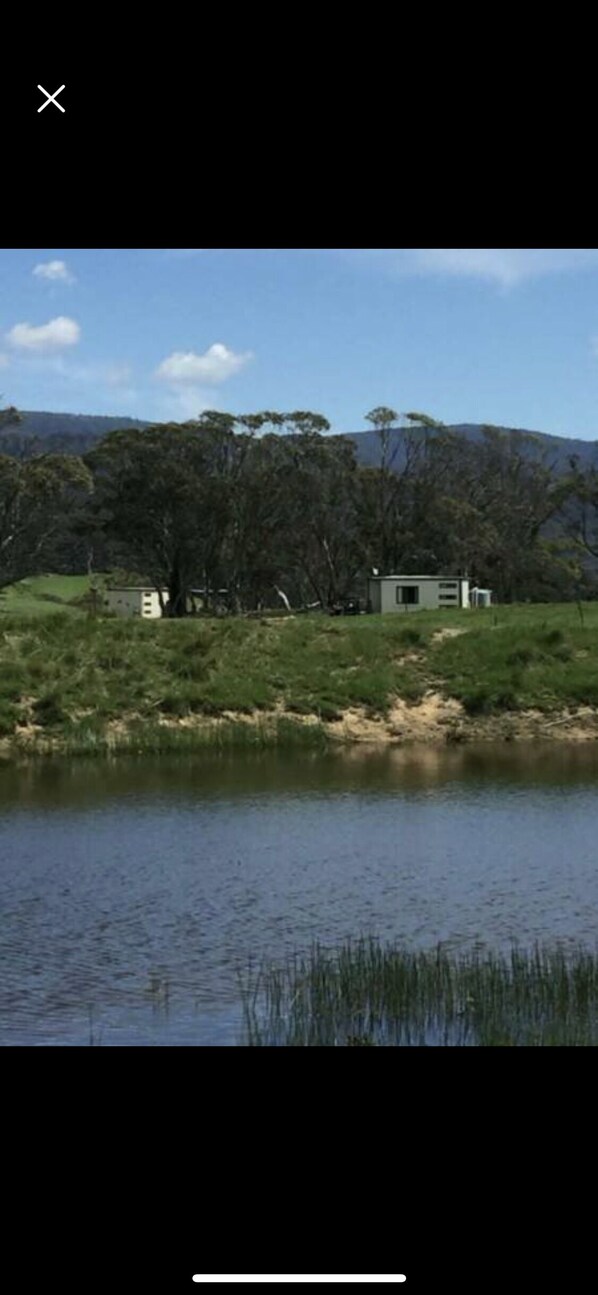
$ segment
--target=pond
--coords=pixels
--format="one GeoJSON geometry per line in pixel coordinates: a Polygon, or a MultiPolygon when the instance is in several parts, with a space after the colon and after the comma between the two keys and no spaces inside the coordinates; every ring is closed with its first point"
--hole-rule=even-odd
{"type": "Polygon", "coordinates": [[[362,935],[400,941],[406,948],[429,949],[441,941],[448,949],[529,947],[536,941],[596,946],[598,910],[598,745],[366,749],[322,753],[203,754],[197,757],[120,758],[110,761],[40,761],[0,768],[0,889],[2,908],[0,947],[0,1041],[5,1045],[236,1045],[243,1039],[238,976],[263,959],[278,962],[318,941],[326,947],[362,935]]]}

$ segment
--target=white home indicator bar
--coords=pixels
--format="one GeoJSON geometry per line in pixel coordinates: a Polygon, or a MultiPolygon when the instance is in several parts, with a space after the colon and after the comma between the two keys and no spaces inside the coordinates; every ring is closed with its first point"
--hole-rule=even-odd
{"type": "Polygon", "coordinates": [[[267,1275],[201,1275],[197,1274],[193,1276],[193,1282],[253,1282],[257,1283],[296,1282],[314,1282],[318,1283],[333,1282],[382,1282],[389,1283],[406,1281],[406,1274],[390,1275],[267,1275]]]}

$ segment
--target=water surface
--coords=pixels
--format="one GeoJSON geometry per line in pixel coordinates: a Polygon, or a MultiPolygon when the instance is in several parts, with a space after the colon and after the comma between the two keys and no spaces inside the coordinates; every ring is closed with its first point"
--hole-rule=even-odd
{"type": "Polygon", "coordinates": [[[5,1044],[236,1044],[241,1036],[238,971],[263,957],[277,961],[317,940],[326,945],[369,934],[425,949],[443,941],[450,947],[529,945],[536,940],[598,945],[598,749],[591,746],[510,746],[319,754],[287,753],[120,758],[113,761],[43,761],[0,768],[0,1041],[5,1044]]]}

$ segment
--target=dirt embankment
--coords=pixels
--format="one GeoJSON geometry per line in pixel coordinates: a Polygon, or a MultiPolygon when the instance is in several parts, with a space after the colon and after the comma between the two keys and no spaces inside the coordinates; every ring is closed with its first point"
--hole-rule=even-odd
{"type": "Polygon", "coordinates": [[[416,743],[433,744],[472,741],[512,741],[523,740],[598,741],[598,709],[586,706],[563,710],[558,714],[532,710],[475,716],[468,715],[459,701],[430,690],[418,704],[409,704],[398,698],[392,705],[387,716],[373,719],[358,708],[345,712],[341,720],[324,725],[330,736],[344,742],[364,742],[385,744],[416,743]]]}
{"type": "MultiPolygon", "coordinates": [[[[549,740],[575,742],[598,742],[598,708],[582,706],[551,713],[531,709],[518,712],[505,712],[475,716],[468,715],[459,701],[430,689],[418,703],[411,703],[396,697],[385,716],[373,716],[363,707],[348,708],[336,720],[323,720],[316,714],[288,714],[281,705],[272,711],[256,710],[252,713],[228,711],[217,717],[208,717],[196,714],[180,718],[162,716],[158,721],[160,728],[188,733],[194,730],[203,737],[228,725],[260,726],[264,734],[271,730],[275,741],[277,722],[283,717],[300,726],[320,726],[332,743],[342,745],[396,746],[410,744],[440,745],[473,741],[512,741],[549,740]]],[[[10,759],[13,754],[32,755],[59,753],[65,745],[59,733],[53,734],[34,724],[29,723],[18,727],[13,738],[0,738],[0,756],[10,759]]],[[[125,746],[132,726],[139,732],[140,714],[130,713],[107,723],[99,750],[114,751],[125,746]]]]}

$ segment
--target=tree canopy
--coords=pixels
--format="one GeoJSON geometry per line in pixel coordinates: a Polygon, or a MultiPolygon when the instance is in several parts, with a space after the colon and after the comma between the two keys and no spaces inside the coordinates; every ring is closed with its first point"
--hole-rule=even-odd
{"type": "MultiPolygon", "coordinates": [[[[195,421],[111,430],[83,457],[34,451],[19,456],[0,455],[0,582],[6,584],[57,563],[80,571],[82,562],[144,573],[159,591],[168,590],[163,609],[175,617],[188,614],[191,590],[199,590],[208,609],[223,601],[233,611],[285,602],[288,606],[331,605],[363,587],[370,571],[465,575],[493,589],[500,600],[568,596],[597,589],[591,568],[598,560],[598,467],[582,472],[574,462],[564,478],[539,443],[487,427],[472,441],[428,415],[413,411],[404,415],[380,404],[367,415],[379,439],[378,461],[367,467],[358,465],[352,439],[332,433],[327,419],[309,410],[239,414],[207,410],[195,421]]],[[[0,412],[0,426],[18,429],[17,410],[0,412]]]]}

